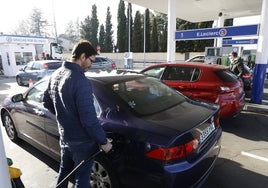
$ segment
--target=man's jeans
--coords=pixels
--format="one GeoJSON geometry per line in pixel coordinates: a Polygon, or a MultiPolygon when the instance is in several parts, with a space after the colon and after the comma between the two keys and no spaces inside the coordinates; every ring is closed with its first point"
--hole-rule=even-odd
{"type": "MultiPolygon", "coordinates": [[[[58,179],[57,184],[67,176],[82,160],[86,160],[87,159],[98,150],[98,145],[94,142],[89,141],[87,142],[71,142],[65,143],[62,141],[60,141],[61,149],[61,161],[58,179]]],[[[75,188],[90,188],[90,178],[93,161],[93,160],[89,161],[88,161],[80,166],[74,173],[71,177],[75,178],[74,179],[75,188]]],[[[59,187],[60,188],[67,188],[68,186],[68,181],[70,178],[69,179],[62,183],[59,187]]]]}

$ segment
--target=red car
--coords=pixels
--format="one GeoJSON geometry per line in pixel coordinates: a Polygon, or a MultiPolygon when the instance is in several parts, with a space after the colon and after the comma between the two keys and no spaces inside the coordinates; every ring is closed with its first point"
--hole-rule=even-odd
{"type": "Polygon", "coordinates": [[[245,95],[243,81],[231,72],[225,67],[220,65],[212,64],[190,63],[187,62],[183,63],[161,63],[150,66],[140,71],[144,74],[160,79],[164,83],[168,85],[182,93],[188,97],[194,99],[206,101],[219,104],[220,106],[220,117],[225,118],[234,116],[240,113],[244,106],[245,102],[245,95]]]}

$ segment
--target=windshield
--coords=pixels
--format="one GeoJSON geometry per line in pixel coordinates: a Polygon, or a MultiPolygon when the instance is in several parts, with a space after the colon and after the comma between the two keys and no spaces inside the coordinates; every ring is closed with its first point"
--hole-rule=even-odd
{"type": "Polygon", "coordinates": [[[147,77],[148,78],[142,78],[113,84],[112,89],[123,101],[127,103],[129,107],[137,113],[141,115],[148,115],[160,112],[170,108],[181,103],[185,101],[184,97],[176,91],[167,86],[156,79],[147,77]]]}

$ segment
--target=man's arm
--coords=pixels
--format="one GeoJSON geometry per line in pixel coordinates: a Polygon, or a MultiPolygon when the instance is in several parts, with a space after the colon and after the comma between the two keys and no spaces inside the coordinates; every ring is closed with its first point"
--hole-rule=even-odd
{"type": "Polygon", "coordinates": [[[239,72],[238,76],[241,77],[242,77],[244,70],[243,62],[241,62],[239,61],[237,68],[239,72]]]}
{"type": "Polygon", "coordinates": [[[49,93],[50,84],[49,84],[47,89],[45,90],[43,100],[43,106],[48,109],[51,113],[56,114],[55,111],[54,105],[49,93]]]}

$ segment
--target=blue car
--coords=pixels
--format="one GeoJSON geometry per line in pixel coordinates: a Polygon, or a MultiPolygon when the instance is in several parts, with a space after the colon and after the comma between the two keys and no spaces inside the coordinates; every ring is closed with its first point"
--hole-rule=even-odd
{"type": "MultiPolygon", "coordinates": [[[[91,181],[91,187],[110,187],[114,188],[129,187],[146,188],[151,187],[158,188],[171,188],[201,186],[210,173],[219,155],[222,132],[219,121],[219,105],[212,104],[191,100],[175,90],[167,86],[156,79],[141,74],[128,72],[121,70],[110,71],[89,72],[85,73],[93,87],[95,108],[100,121],[107,134],[113,141],[113,152],[108,154],[101,153],[95,159],[92,170],[91,181]]],[[[42,106],[43,95],[48,83],[48,79],[44,78],[29,88],[25,93],[12,96],[5,99],[2,105],[1,114],[1,120],[8,136],[12,141],[17,142],[23,139],[56,160],[60,161],[59,136],[55,116],[42,106]]]]}
{"type": "Polygon", "coordinates": [[[34,83],[38,81],[44,77],[47,76],[51,75],[54,71],[62,65],[62,61],[58,60],[39,60],[37,61],[30,61],[29,63],[19,70],[15,76],[17,84],[20,86],[25,86],[29,85],[29,81],[31,78],[32,83],[34,83]]]}

